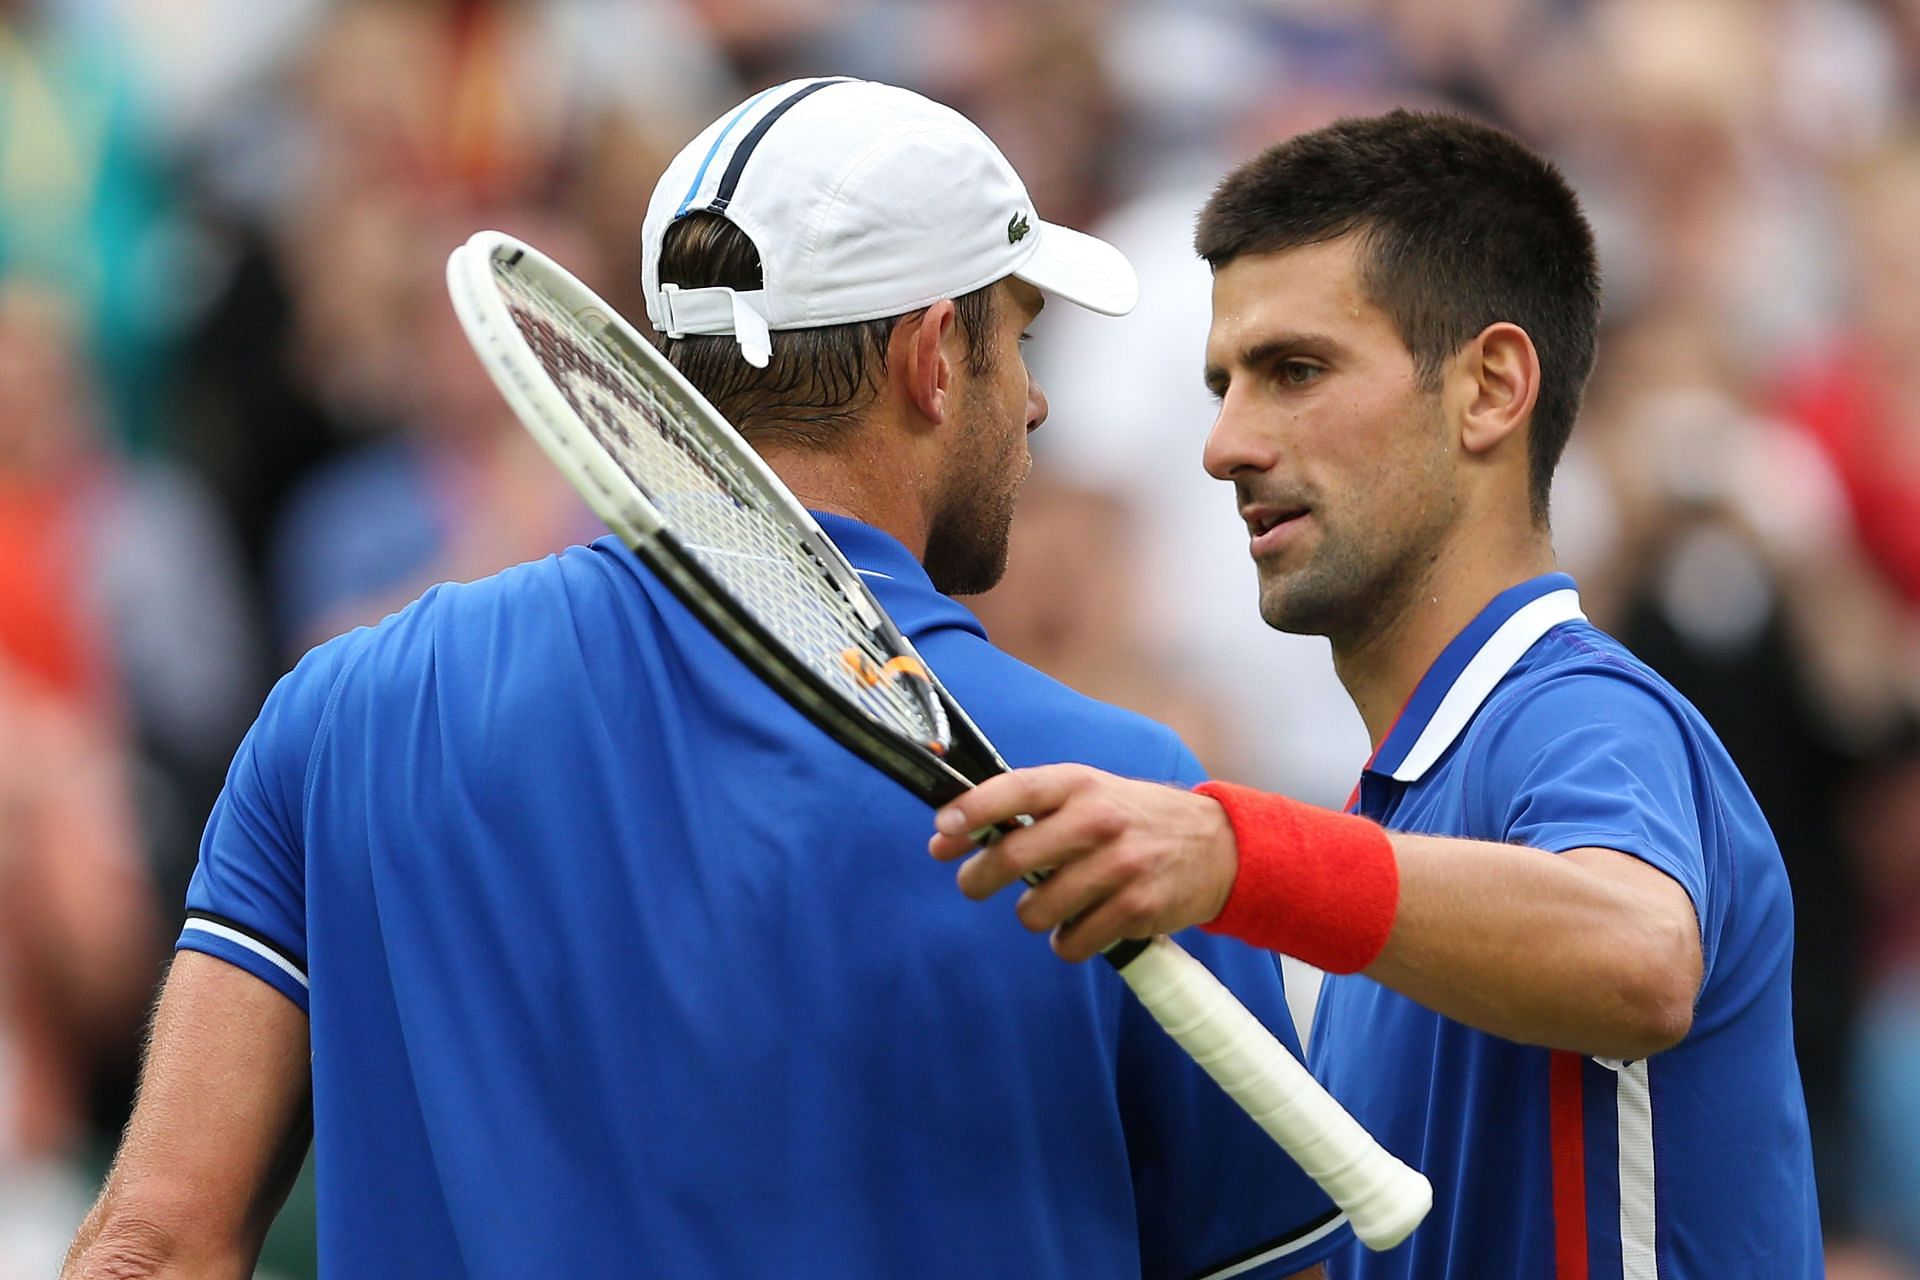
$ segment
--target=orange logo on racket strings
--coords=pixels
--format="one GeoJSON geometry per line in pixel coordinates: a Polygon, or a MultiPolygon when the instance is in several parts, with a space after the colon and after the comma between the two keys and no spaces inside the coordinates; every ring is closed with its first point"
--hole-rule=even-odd
{"type": "MultiPolygon", "coordinates": [[[[932,676],[918,659],[907,655],[897,655],[877,665],[861,650],[849,646],[839,654],[840,664],[863,689],[874,689],[884,683],[908,677],[930,682],[932,676]]],[[[938,756],[946,755],[947,744],[937,740],[927,740],[923,744],[930,752],[938,756]]]]}
{"type": "Polygon", "coordinates": [[[882,664],[875,664],[870,657],[857,648],[850,647],[841,651],[839,656],[842,667],[864,688],[874,688],[886,681],[904,676],[912,676],[923,680],[930,679],[929,673],[919,659],[905,655],[896,655],[882,664]]]}

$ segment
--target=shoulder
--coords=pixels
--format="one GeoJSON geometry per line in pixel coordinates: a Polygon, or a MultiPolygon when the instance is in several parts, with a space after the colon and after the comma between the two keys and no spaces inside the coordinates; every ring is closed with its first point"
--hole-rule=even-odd
{"type": "Polygon", "coordinates": [[[499,663],[528,658],[547,646],[598,642],[592,629],[610,620],[617,607],[638,600],[646,590],[633,584],[642,576],[602,540],[590,546],[574,546],[560,553],[519,564],[472,582],[442,582],[377,624],[360,630],[374,666],[413,656],[416,650],[428,649],[441,662],[482,656],[499,663]]]}
{"type": "Polygon", "coordinates": [[[1496,689],[1469,732],[1469,742],[1482,755],[1532,757],[1560,743],[1615,740],[1649,752],[1698,750],[1710,735],[1698,713],[1678,691],[1611,636],[1585,623],[1556,628],[1522,659],[1496,689]]]}
{"type": "Polygon", "coordinates": [[[1091,698],[1012,657],[976,633],[953,630],[915,639],[944,684],[1011,764],[1022,766],[1069,761],[1084,763],[1127,776],[1188,783],[1204,778],[1204,770],[1172,729],[1141,714],[1091,698]]]}
{"type": "Polygon", "coordinates": [[[312,648],[276,682],[262,709],[260,724],[318,720],[343,679],[364,657],[374,634],[374,628],[361,627],[335,637],[312,648]]]}
{"type": "Polygon", "coordinates": [[[1725,851],[1736,829],[1757,849],[1772,847],[1762,819],[1731,757],[1702,717],[1676,690],[1616,641],[1586,624],[1561,628],[1535,646],[1496,691],[1467,734],[1462,749],[1467,821],[1483,838],[1512,839],[1553,851],[1590,844],[1639,854],[1698,890],[1700,859],[1725,851]]]}
{"type": "Polygon", "coordinates": [[[471,583],[440,583],[386,619],[356,632],[336,670],[328,727],[333,738],[351,729],[356,740],[413,732],[428,708],[447,741],[462,740],[468,749],[520,735],[557,732],[560,725],[597,723],[594,708],[619,705],[639,720],[659,708],[664,691],[686,684],[685,667],[705,671],[724,651],[612,539],[515,566],[471,583]]]}

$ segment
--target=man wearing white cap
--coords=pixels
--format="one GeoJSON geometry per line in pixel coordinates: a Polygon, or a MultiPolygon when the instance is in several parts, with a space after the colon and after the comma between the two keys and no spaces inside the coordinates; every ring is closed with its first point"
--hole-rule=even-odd
{"type": "MultiPolygon", "coordinates": [[[[982,919],[915,853],[927,818],[915,800],[841,751],[749,675],[611,538],[462,587],[439,588],[387,622],[318,647],[277,687],[240,752],[208,826],[134,1121],[66,1274],[244,1276],[313,1127],[323,1274],[467,1277],[1279,1277],[1309,1269],[1350,1234],[1318,1189],[1160,1032],[1107,971],[1057,965],[1011,915],[982,919]]],[[[950,593],[985,589],[999,576],[1029,432],[1047,413],[1018,345],[1047,292],[1111,313],[1133,304],[1133,272],[1111,247],[1041,220],[999,150],[958,114],[898,88],[812,79],[771,88],[713,124],[667,170],[644,224],[648,310],[667,350],[810,505],[914,643],[1014,762],[1077,759],[1129,774],[1192,783],[1200,768],[1168,729],[1078,696],[997,651],[950,593]]],[[[1270,959],[1223,939],[1189,943],[1280,1035],[1293,1034],[1270,959]]]]}

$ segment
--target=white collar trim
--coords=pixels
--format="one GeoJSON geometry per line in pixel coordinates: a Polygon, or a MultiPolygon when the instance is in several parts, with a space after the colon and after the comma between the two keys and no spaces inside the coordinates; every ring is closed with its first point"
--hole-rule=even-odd
{"type": "Polygon", "coordinates": [[[1416,782],[1455,741],[1502,678],[1536,642],[1554,627],[1572,621],[1585,621],[1576,590],[1562,589],[1540,596],[1518,609],[1492,634],[1462,670],[1401,762],[1389,774],[1399,782],[1416,782]]]}

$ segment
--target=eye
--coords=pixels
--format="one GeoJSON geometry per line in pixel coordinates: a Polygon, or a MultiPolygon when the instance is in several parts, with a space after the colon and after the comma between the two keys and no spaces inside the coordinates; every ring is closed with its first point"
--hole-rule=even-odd
{"type": "Polygon", "coordinates": [[[1278,381],[1287,386],[1304,386],[1316,380],[1325,370],[1321,366],[1305,361],[1296,359],[1283,361],[1276,366],[1275,376],[1278,381]]]}
{"type": "Polygon", "coordinates": [[[1020,344],[1027,344],[1032,338],[1032,333],[1030,332],[1022,332],[1019,336],[1018,340],[1020,344]]]}

